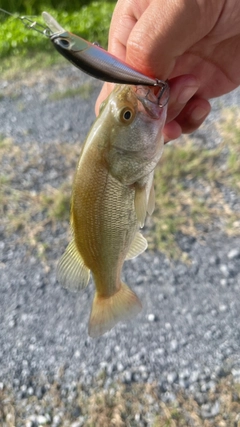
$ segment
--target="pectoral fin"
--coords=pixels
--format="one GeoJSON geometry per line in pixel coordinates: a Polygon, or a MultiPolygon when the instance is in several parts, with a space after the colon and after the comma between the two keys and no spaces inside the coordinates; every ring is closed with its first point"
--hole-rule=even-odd
{"type": "Polygon", "coordinates": [[[90,275],[90,270],[86,267],[82,258],[75,244],[74,240],[72,240],[67,247],[65,252],[60,259],[57,269],[57,277],[62,286],[73,291],[77,291],[82,289],[86,287],[88,283],[90,275]]]}
{"type": "Polygon", "coordinates": [[[135,198],[134,202],[135,206],[135,210],[137,218],[140,224],[141,229],[144,225],[147,209],[147,197],[146,188],[145,186],[141,187],[136,186],[135,191],[135,198]]]}
{"type": "Polygon", "coordinates": [[[149,194],[147,209],[148,214],[151,215],[152,215],[153,212],[155,208],[155,197],[154,182],[152,182],[151,188],[149,194]]]}
{"type": "Polygon", "coordinates": [[[125,259],[126,260],[128,260],[136,257],[146,250],[146,249],[148,245],[147,241],[140,232],[137,232],[134,239],[132,243],[125,259]]]}

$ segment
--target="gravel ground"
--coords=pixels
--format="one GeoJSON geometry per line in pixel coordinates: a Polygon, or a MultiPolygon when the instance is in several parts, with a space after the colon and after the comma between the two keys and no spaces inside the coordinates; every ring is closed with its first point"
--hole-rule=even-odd
{"type": "MultiPolygon", "coordinates": [[[[96,379],[105,377],[101,387],[107,389],[115,380],[125,384],[148,382],[157,384],[163,401],[174,401],[179,390],[192,393],[203,407],[203,418],[218,415],[219,403],[208,403],[204,397],[209,390],[214,391],[220,378],[232,374],[236,382],[240,382],[240,237],[227,237],[220,232],[208,234],[200,242],[191,236],[177,235],[178,244],[188,254],[191,261],[190,265],[177,261],[171,262],[160,252],[147,252],[124,265],[123,278],[138,294],[144,305],[142,313],[132,322],[120,324],[101,338],[94,340],[87,336],[87,325],[93,291],[92,283],[84,292],[75,295],[61,288],[56,280],[56,264],[69,238],[69,232],[58,225],[54,231],[46,226],[45,238],[49,246],[47,260],[43,262],[36,253],[20,241],[17,233],[8,236],[0,225],[0,284],[1,288],[0,315],[0,389],[11,387],[17,402],[29,396],[37,396],[40,402],[49,385],[56,381],[60,382],[62,390],[74,390],[74,384],[79,381],[87,387],[94,387],[96,379]]],[[[44,156],[44,152],[52,153],[48,161],[49,169],[43,173],[35,169],[27,171],[16,185],[30,187],[33,191],[47,181],[56,186],[63,181],[65,174],[64,157],[59,165],[50,146],[68,141],[70,150],[73,144],[83,141],[94,119],[94,104],[101,85],[68,66],[54,71],[39,72],[17,81],[0,81],[0,117],[2,137],[11,137],[25,154],[34,143],[39,151],[39,156],[44,156]],[[54,100],[54,94],[69,87],[77,89],[81,84],[87,86],[90,81],[92,91],[87,100],[77,96],[54,100]]],[[[214,101],[212,114],[205,124],[194,136],[199,143],[212,147],[220,142],[221,137],[212,123],[219,120],[221,108],[240,104],[240,90],[214,101]]],[[[42,419],[28,420],[28,426],[46,424],[61,425],[42,413],[42,419]]],[[[15,424],[26,425],[23,419],[15,424]]]]}

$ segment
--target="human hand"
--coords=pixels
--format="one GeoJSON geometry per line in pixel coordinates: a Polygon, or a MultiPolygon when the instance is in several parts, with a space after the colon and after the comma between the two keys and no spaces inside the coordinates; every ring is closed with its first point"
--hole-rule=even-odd
{"type": "MultiPolygon", "coordinates": [[[[109,51],[119,58],[124,60],[140,71],[152,77],[164,80],[168,79],[171,93],[169,103],[167,122],[164,129],[165,140],[175,139],[183,133],[190,133],[200,126],[210,111],[209,99],[231,91],[240,84],[240,0],[168,0],[164,2],[157,0],[118,0],[112,19],[109,36],[109,51]]],[[[112,85],[105,83],[96,104],[97,113],[100,104],[110,92],[112,85]]]]}

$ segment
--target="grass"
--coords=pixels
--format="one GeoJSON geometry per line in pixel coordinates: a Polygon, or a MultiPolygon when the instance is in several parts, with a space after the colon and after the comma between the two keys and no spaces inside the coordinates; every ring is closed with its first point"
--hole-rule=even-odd
{"type": "Polygon", "coordinates": [[[80,96],[83,100],[88,100],[92,94],[94,89],[93,85],[88,82],[84,84],[83,84],[77,88],[69,88],[65,90],[56,92],[49,96],[49,99],[53,101],[57,101],[63,99],[76,96],[80,96]]]}
{"type": "Polygon", "coordinates": [[[219,127],[224,139],[228,145],[229,153],[228,152],[227,167],[230,172],[231,176],[231,184],[236,191],[240,192],[240,126],[239,122],[240,118],[239,110],[235,108],[224,110],[223,115],[225,117],[223,123],[219,127]]]}
{"type": "MultiPolygon", "coordinates": [[[[33,54],[30,52],[24,54],[9,55],[2,59],[0,66],[1,78],[9,81],[12,80],[21,80],[25,76],[32,72],[37,71],[41,68],[42,69],[46,69],[51,67],[56,64],[66,63],[66,60],[54,51],[50,51],[46,50],[46,52],[38,51],[33,54]]],[[[4,92],[0,94],[3,99],[4,96],[4,92]]]]}
{"type": "Polygon", "coordinates": [[[60,221],[69,220],[70,206],[70,191],[69,183],[63,184],[57,188],[50,186],[45,194],[41,193],[40,202],[42,207],[42,211],[47,211],[47,216],[50,221],[58,220],[60,221]]]}
{"type": "Polygon", "coordinates": [[[205,419],[202,407],[191,393],[180,391],[176,394],[176,399],[172,404],[164,403],[161,398],[156,384],[140,384],[134,383],[127,385],[117,382],[110,385],[108,389],[104,389],[100,383],[93,388],[86,388],[80,383],[76,384],[74,401],[66,399],[62,399],[60,383],[53,383],[41,400],[41,404],[35,395],[16,402],[12,390],[5,388],[0,392],[0,417],[5,427],[19,426],[21,421],[29,419],[31,415],[36,414],[46,406],[46,411],[50,416],[50,420],[57,414],[62,413],[60,427],[74,425],[71,423],[81,421],[85,427],[135,427],[142,425],[153,427],[237,427],[240,413],[240,399],[239,384],[234,383],[230,375],[218,382],[215,392],[209,391],[206,397],[209,404],[219,403],[219,414],[205,419]]]}

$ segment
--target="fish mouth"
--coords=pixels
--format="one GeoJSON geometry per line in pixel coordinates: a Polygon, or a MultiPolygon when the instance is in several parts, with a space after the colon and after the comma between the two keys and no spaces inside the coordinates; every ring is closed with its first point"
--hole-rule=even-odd
{"type": "Polygon", "coordinates": [[[169,98],[169,87],[167,83],[163,85],[152,88],[144,86],[136,86],[135,89],[136,96],[138,100],[144,108],[147,113],[154,119],[159,119],[165,106],[167,105],[169,98]]]}

